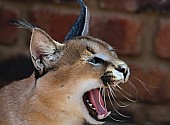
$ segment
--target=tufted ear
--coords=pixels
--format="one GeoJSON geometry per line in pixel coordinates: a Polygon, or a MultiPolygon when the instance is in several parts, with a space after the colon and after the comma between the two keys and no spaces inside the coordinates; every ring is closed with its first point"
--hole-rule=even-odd
{"type": "Polygon", "coordinates": [[[55,41],[45,32],[42,30],[38,28],[34,28],[32,32],[30,47],[30,51],[33,63],[36,69],[38,70],[39,74],[43,74],[44,73],[54,65],[54,63],[56,63],[62,54],[63,51],[65,47],[65,45],[55,41]]]}
{"type": "Polygon", "coordinates": [[[39,74],[40,75],[44,74],[48,69],[52,68],[54,64],[58,61],[65,47],[65,44],[60,44],[62,43],[57,42],[50,37],[47,33],[39,28],[38,28],[34,25],[25,21],[26,20],[23,20],[13,19],[8,22],[11,24],[17,26],[20,28],[22,28],[30,30],[32,33],[30,45],[30,51],[33,63],[39,74]]]}
{"type": "Polygon", "coordinates": [[[89,29],[89,22],[90,16],[87,6],[84,4],[83,0],[77,0],[79,3],[81,7],[81,12],[78,18],[67,35],[65,38],[65,40],[68,40],[78,36],[83,36],[88,35],[89,29]]]}

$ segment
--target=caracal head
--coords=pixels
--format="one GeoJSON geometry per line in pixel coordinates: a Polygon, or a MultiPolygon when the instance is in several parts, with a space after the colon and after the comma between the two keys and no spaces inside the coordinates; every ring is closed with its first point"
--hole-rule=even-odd
{"type": "Polygon", "coordinates": [[[84,119],[93,124],[102,124],[106,118],[110,113],[104,105],[103,100],[99,91],[100,88],[108,86],[115,86],[128,80],[130,72],[128,67],[126,63],[120,60],[114,50],[110,45],[103,41],[89,36],[79,37],[66,41],[62,44],[52,39],[47,33],[42,30],[38,28],[34,28],[32,34],[30,48],[31,55],[33,63],[36,69],[37,85],[37,95],[40,96],[42,102],[48,102],[51,107],[54,111],[60,109],[80,118],[84,119]]]}

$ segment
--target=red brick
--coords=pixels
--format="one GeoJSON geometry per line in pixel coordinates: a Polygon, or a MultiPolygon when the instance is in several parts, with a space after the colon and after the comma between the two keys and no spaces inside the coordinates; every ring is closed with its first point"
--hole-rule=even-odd
{"type": "Polygon", "coordinates": [[[99,5],[100,5],[101,8],[111,9],[122,10],[133,12],[137,10],[138,8],[138,1],[136,0],[101,0],[99,5]]]}
{"type": "MultiPolygon", "coordinates": [[[[136,70],[134,69],[140,69],[140,67],[131,67],[131,75],[130,80],[136,87],[136,88],[138,92],[138,98],[139,102],[146,101],[144,102],[161,103],[166,103],[170,102],[170,90],[169,92],[170,84],[170,76],[169,78],[170,71],[166,69],[156,68],[159,66],[155,66],[155,69],[154,67],[146,69],[136,70]],[[141,80],[144,83],[142,83],[134,78],[133,78],[134,76],[141,80]],[[145,85],[146,84],[148,85],[145,85]],[[150,86],[152,87],[149,87],[150,86]]],[[[130,91],[128,83],[126,85],[122,85],[123,88],[128,92],[130,91]]],[[[133,94],[133,98],[135,98],[135,94],[133,94]]]]}
{"type": "Polygon", "coordinates": [[[154,10],[158,12],[162,12],[165,13],[170,12],[170,1],[168,0],[138,0],[138,3],[139,7],[138,11],[142,11],[151,10],[153,11],[154,10]]]}
{"type": "Polygon", "coordinates": [[[150,12],[150,10],[154,11],[161,12],[165,13],[170,12],[170,1],[168,0],[101,0],[99,4],[101,8],[108,9],[113,9],[123,11],[121,10],[125,11],[134,12],[139,12],[149,10],[150,12]]]}
{"type": "Polygon", "coordinates": [[[166,20],[161,20],[160,23],[156,36],[155,51],[158,56],[164,58],[169,58],[170,60],[170,20],[168,19],[166,20]]]}
{"type": "Polygon", "coordinates": [[[17,18],[18,14],[18,11],[14,9],[10,9],[2,7],[0,9],[0,44],[4,44],[8,45],[13,44],[16,42],[17,36],[17,30],[16,28],[12,28],[8,23],[9,19],[12,19],[17,18]]]}
{"type": "Polygon", "coordinates": [[[36,24],[41,28],[45,30],[50,36],[56,40],[58,40],[63,41],[63,40],[70,29],[71,27],[74,23],[78,16],[78,14],[72,13],[63,12],[51,9],[48,9],[40,8],[32,11],[32,22],[36,24]]]}
{"type": "Polygon", "coordinates": [[[97,16],[92,16],[91,21],[90,29],[91,35],[102,39],[106,41],[112,45],[117,51],[119,53],[129,55],[139,54],[141,50],[140,49],[140,38],[142,34],[143,30],[142,26],[142,22],[138,20],[131,18],[127,16],[107,16],[99,15],[97,16]]]}

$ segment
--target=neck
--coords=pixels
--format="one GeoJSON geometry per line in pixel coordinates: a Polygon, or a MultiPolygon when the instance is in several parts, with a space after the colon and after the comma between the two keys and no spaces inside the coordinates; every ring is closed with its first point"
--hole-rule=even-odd
{"type": "Polygon", "coordinates": [[[36,91],[34,95],[30,101],[31,104],[30,104],[32,111],[32,113],[30,117],[36,121],[38,123],[42,123],[42,125],[45,123],[49,125],[54,125],[58,124],[63,125],[82,125],[84,120],[81,116],[80,114],[74,112],[75,105],[73,105],[68,97],[70,94],[69,92],[65,93],[62,88],[60,90],[58,86],[57,95],[56,92],[56,88],[52,88],[48,89],[49,88],[48,83],[50,83],[51,82],[43,79],[47,76],[45,76],[36,80],[36,91]]]}

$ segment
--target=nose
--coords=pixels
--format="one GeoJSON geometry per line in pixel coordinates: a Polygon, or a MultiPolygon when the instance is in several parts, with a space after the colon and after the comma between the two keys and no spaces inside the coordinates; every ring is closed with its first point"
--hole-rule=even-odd
{"type": "Polygon", "coordinates": [[[122,73],[123,73],[124,79],[126,79],[129,71],[128,65],[124,62],[120,60],[118,60],[114,62],[113,65],[113,66],[115,69],[116,70],[122,73]]]}
{"type": "Polygon", "coordinates": [[[115,71],[116,70],[122,73],[123,73],[124,79],[126,79],[128,73],[128,69],[127,65],[117,65],[119,66],[115,67],[115,71]]]}

